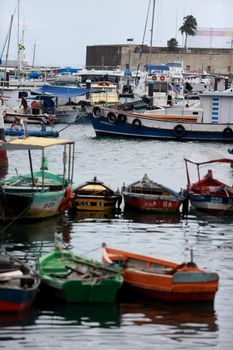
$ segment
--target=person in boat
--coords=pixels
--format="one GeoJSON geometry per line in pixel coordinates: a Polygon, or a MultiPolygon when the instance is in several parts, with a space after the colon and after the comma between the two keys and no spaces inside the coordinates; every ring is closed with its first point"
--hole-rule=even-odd
{"type": "Polygon", "coordinates": [[[18,129],[18,127],[21,127],[21,130],[24,130],[24,124],[23,119],[18,116],[16,116],[12,124],[11,129],[19,130],[18,129]]]}
{"type": "Polygon", "coordinates": [[[28,109],[28,104],[26,99],[23,95],[21,98],[21,104],[19,108],[21,108],[22,107],[24,111],[24,113],[27,113],[28,109]]]}

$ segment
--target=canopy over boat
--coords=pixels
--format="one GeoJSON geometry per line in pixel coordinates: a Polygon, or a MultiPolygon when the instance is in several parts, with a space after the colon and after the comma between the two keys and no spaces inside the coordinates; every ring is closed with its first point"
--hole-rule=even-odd
{"type": "Polygon", "coordinates": [[[29,138],[21,139],[18,138],[16,139],[2,144],[2,148],[6,150],[23,150],[34,149],[41,150],[48,147],[58,145],[74,144],[74,141],[69,140],[60,138],[59,139],[49,138],[27,137],[29,138]]]}
{"type": "Polygon", "coordinates": [[[44,94],[56,97],[70,98],[72,97],[81,96],[91,92],[93,90],[89,89],[80,88],[72,87],[56,86],[48,85],[44,85],[40,87],[33,91],[34,94],[44,94]]]}
{"type": "Polygon", "coordinates": [[[199,153],[192,153],[190,157],[186,157],[184,158],[185,162],[187,162],[195,164],[198,166],[201,165],[215,163],[233,163],[233,158],[228,158],[223,154],[220,152],[213,149],[209,149],[211,150],[205,150],[205,152],[199,153]]]}

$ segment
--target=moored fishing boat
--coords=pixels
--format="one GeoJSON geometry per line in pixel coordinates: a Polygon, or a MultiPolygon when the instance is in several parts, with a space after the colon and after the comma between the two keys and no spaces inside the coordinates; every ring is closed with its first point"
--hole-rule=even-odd
{"type": "Polygon", "coordinates": [[[37,274],[33,271],[25,264],[21,261],[9,255],[2,251],[0,254],[0,313],[4,312],[19,312],[29,307],[32,303],[35,297],[39,287],[40,279],[37,274]]]}
{"type": "Polygon", "coordinates": [[[37,262],[37,269],[42,281],[42,287],[50,290],[51,295],[59,298],[69,303],[109,303],[113,302],[123,282],[123,278],[120,269],[116,269],[105,267],[102,263],[76,255],[70,251],[58,249],[55,250],[39,258],[37,262]]]}
{"type": "Polygon", "coordinates": [[[108,212],[113,211],[116,207],[117,201],[119,206],[121,202],[121,195],[119,191],[115,192],[104,184],[104,183],[100,181],[99,182],[95,176],[92,181],[88,181],[81,185],[76,187],[73,191],[73,206],[75,210],[89,211],[108,212]]]}
{"type": "Polygon", "coordinates": [[[176,140],[224,141],[233,142],[233,119],[231,111],[233,107],[233,93],[229,91],[224,92],[204,92],[200,97],[202,104],[203,110],[192,110],[188,109],[179,111],[175,108],[171,108],[169,113],[167,108],[163,112],[159,110],[148,113],[141,113],[129,112],[121,110],[108,108],[101,108],[97,106],[93,108],[93,114],[91,121],[97,136],[118,136],[176,140]]]}
{"type": "Polygon", "coordinates": [[[146,211],[167,212],[173,212],[178,211],[181,205],[184,198],[182,194],[174,191],[160,184],[154,182],[148,178],[146,173],[142,179],[127,186],[123,186],[122,191],[123,199],[124,197],[125,207],[134,208],[140,210],[146,211]]]}
{"type": "MultiPolygon", "coordinates": [[[[18,175],[3,179],[0,183],[1,187],[1,206],[0,219],[4,220],[9,219],[34,219],[45,218],[57,215],[63,212],[69,205],[74,166],[73,162],[74,142],[69,140],[31,137],[24,139],[16,139],[3,144],[3,148],[9,150],[25,150],[28,152],[30,167],[30,174],[18,175]],[[63,176],[56,173],[48,172],[44,154],[45,148],[58,145],[63,146],[63,176]],[[42,155],[41,159],[43,160],[39,171],[34,171],[33,169],[32,151],[41,151],[42,155]]],[[[36,156],[33,160],[36,161],[36,156]]]]}
{"type": "Polygon", "coordinates": [[[186,169],[187,177],[187,190],[188,196],[192,206],[202,211],[212,214],[224,214],[233,215],[233,187],[226,184],[221,181],[214,178],[213,175],[212,169],[208,169],[207,173],[202,179],[200,176],[200,167],[206,165],[217,163],[224,163],[233,164],[233,158],[228,158],[216,151],[212,152],[210,150],[208,154],[206,151],[204,156],[205,160],[198,160],[194,158],[185,158],[186,169]],[[191,183],[188,165],[188,162],[197,166],[198,181],[194,183],[191,183]]]}
{"type": "Polygon", "coordinates": [[[180,265],[176,263],[151,257],[111,248],[103,244],[102,252],[103,262],[107,264],[115,264],[122,267],[124,279],[124,285],[127,289],[129,293],[137,293],[146,296],[166,300],[172,302],[214,301],[215,295],[218,289],[218,282],[219,278],[217,273],[210,272],[200,269],[196,264],[192,262],[181,264],[180,265]]]}

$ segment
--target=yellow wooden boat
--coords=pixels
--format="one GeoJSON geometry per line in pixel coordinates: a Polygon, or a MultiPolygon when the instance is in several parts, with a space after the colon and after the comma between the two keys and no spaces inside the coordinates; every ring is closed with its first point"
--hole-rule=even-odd
{"type": "Polygon", "coordinates": [[[102,183],[104,182],[97,181],[96,176],[92,181],[88,181],[81,185],[75,188],[73,192],[73,207],[75,210],[88,211],[109,212],[115,210],[116,206],[120,206],[122,197],[118,190],[115,192],[111,189],[102,183]]]}

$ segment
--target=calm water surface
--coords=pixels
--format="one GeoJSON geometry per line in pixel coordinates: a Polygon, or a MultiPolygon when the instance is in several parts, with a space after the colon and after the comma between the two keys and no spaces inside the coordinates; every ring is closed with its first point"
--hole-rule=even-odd
{"type": "MultiPolygon", "coordinates": [[[[52,299],[38,300],[33,308],[20,315],[0,315],[0,349],[50,349],[54,348],[67,349],[152,349],[231,349],[233,340],[233,272],[232,268],[233,246],[233,218],[207,216],[191,210],[186,218],[179,216],[126,213],[122,212],[116,215],[84,214],[67,215],[35,223],[15,223],[2,232],[0,238],[15,255],[33,264],[37,256],[53,248],[54,232],[62,232],[65,244],[79,254],[101,260],[101,243],[106,242],[109,246],[181,262],[189,260],[191,247],[193,249],[195,262],[201,267],[218,272],[220,277],[220,287],[215,299],[214,305],[205,304],[191,305],[173,305],[158,301],[154,302],[144,299],[118,300],[112,305],[69,305],[55,303],[52,299]]],[[[96,176],[114,189],[120,188],[124,182],[128,184],[139,179],[146,173],[152,179],[176,190],[186,187],[186,176],[183,157],[194,151],[205,152],[206,149],[215,148],[226,153],[229,144],[187,143],[100,138],[96,138],[91,125],[79,124],[65,129],[60,136],[76,140],[75,165],[75,184],[79,184],[96,176]]],[[[28,168],[28,162],[23,153],[9,153],[9,173],[14,175],[16,167],[19,173],[25,173],[28,168]]],[[[232,169],[227,165],[212,166],[216,177],[232,185],[232,169]]],[[[48,154],[50,170],[60,172],[59,160],[62,156],[56,148],[50,148],[48,154]]],[[[195,167],[190,170],[194,181],[196,179],[195,167]]],[[[40,157],[34,157],[36,165],[40,167],[40,157]]]]}

